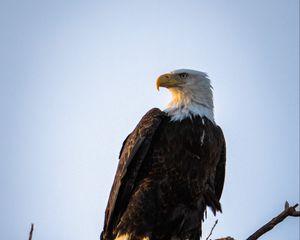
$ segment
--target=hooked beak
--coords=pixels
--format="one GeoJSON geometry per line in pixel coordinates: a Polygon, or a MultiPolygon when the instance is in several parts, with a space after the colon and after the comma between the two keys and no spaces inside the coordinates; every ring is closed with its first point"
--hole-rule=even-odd
{"type": "Polygon", "coordinates": [[[168,74],[164,74],[158,77],[156,81],[156,87],[159,92],[159,87],[164,87],[168,88],[177,86],[179,82],[177,78],[172,74],[170,73],[166,73],[168,74]]]}

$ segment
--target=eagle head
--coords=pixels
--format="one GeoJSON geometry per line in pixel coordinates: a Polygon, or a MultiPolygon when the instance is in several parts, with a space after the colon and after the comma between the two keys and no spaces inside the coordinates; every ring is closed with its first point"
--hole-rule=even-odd
{"type": "Polygon", "coordinates": [[[179,69],[162,75],[157,78],[156,85],[158,91],[160,87],[168,88],[172,95],[172,100],[165,111],[170,115],[172,120],[182,120],[188,117],[197,116],[204,116],[214,122],[213,107],[213,95],[211,83],[206,73],[194,70],[186,69],[179,69]]]}

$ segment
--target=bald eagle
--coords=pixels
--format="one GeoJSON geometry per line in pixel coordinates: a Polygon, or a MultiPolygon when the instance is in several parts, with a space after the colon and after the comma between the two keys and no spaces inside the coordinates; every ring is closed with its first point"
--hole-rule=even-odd
{"type": "Polygon", "coordinates": [[[201,236],[201,226],[206,208],[210,207],[214,214],[221,210],[220,199],[223,188],[225,172],[226,151],[224,138],[221,128],[215,124],[213,109],[213,95],[210,80],[205,73],[193,70],[181,69],[159,76],[156,82],[157,89],[164,87],[168,88],[172,95],[172,100],[164,111],[154,108],[147,112],[132,132],[125,140],[120,152],[119,163],[105,213],[104,227],[101,236],[101,240],[198,240],[201,236]]]}

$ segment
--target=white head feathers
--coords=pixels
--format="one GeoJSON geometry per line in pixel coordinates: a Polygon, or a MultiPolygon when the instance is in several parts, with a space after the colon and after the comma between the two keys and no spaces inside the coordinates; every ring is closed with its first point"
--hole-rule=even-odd
{"type": "Polygon", "coordinates": [[[199,115],[203,117],[204,116],[214,122],[213,103],[213,95],[211,83],[206,73],[198,71],[186,69],[181,69],[173,71],[169,74],[172,78],[176,79],[176,83],[179,83],[168,87],[172,95],[172,101],[168,104],[168,108],[164,110],[171,118],[174,121],[182,120],[185,118],[199,115]]]}

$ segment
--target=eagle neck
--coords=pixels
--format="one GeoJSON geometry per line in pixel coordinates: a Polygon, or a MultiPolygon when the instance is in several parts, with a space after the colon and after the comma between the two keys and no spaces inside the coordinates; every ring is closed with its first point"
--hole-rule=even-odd
{"type": "Polygon", "coordinates": [[[171,121],[181,121],[186,118],[190,118],[198,116],[202,117],[206,117],[214,123],[214,119],[213,104],[212,99],[204,99],[200,97],[195,96],[192,92],[185,92],[180,89],[169,89],[172,94],[172,101],[168,105],[168,107],[164,110],[171,119],[171,121]]]}

